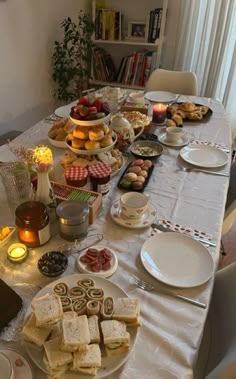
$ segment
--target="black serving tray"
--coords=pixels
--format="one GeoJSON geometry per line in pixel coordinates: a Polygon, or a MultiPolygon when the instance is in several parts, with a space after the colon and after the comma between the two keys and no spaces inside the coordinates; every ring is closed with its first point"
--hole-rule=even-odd
{"type": "MultiPolygon", "coordinates": [[[[192,120],[187,117],[183,119],[183,123],[186,119],[189,122],[194,122],[192,123],[200,122],[204,122],[208,121],[209,117],[212,115],[213,111],[209,108],[207,113],[205,114],[201,120],[192,120]]],[[[167,108],[167,118],[171,119],[172,115],[171,114],[168,110],[167,108]]],[[[179,103],[174,103],[170,105],[176,105],[174,104],[180,105],[184,103],[187,103],[185,102],[177,102],[179,103]]],[[[197,106],[204,106],[204,104],[194,103],[197,106]]],[[[187,114],[189,112],[186,112],[186,116],[187,114]]]]}
{"type": "MultiPolygon", "coordinates": [[[[130,167],[135,160],[131,162],[130,162],[128,166],[126,168],[119,180],[117,185],[118,187],[119,188],[126,191],[143,192],[143,191],[147,185],[151,176],[152,172],[154,168],[154,164],[153,163],[151,167],[148,171],[148,175],[145,179],[145,183],[144,181],[142,189],[133,189],[132,186],[128,188],[122,185],[122,180],[130,167]]],[[[148,159],[144,159],[144,161],[146,160],[148,159]]]]}

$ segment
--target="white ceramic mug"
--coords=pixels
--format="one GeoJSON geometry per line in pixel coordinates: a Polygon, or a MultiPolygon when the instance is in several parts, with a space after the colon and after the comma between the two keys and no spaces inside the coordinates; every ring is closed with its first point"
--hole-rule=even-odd
{"type": "Polygon", "coordinates": [[[180,141],[184,134],[184,132],[182,128],[177,127],[173,126],[166,128],[166,137],[167,141],[171,142],[176,143],[180,141]]]}
{"type": "Polygon", "coordinates": [[[121,196],[120,201],[121,213],[127,218],[136,220],[140,219],[147,209],[149,200],[148,197],[141,193],[137,192],[127,192],[121,196]]]}

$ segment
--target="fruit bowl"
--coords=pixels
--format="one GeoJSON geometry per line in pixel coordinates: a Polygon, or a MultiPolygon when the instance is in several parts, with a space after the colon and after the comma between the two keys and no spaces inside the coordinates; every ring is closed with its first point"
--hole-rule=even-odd
{"type": "Polygon", "coordinates": [[[68,265],[68,260],[67,256],[59,251],[52,251],[45,253],[38,261],[38,268],[40,272],[41,273],[46,276],[51,277],[56,277],[62,275],[66,269],[68,265]]]}
{"type": "Polygon", "coordinates": [[[75,125],[84,126],[91,126],[98,125],[102,123],[108,123],[110,119],[110,113],[109,108],[105,102],[104,104],[101,100],[97,99],[93,101],[89,100],[87,97],[81,96],[77,104],[71,108],[70,116],[71,120],[75,125]]]}

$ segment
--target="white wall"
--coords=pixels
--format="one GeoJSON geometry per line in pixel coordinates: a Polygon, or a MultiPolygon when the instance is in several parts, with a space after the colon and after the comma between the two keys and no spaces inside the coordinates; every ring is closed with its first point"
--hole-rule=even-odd
{"type": "Polygon", "coordinates": [[[54,41],[60,39],[61,33],[61,23],[64,18],[69,16],[75,19],[81,9],[87,10],[88,0],[0,0],[0,135],[13,129],[24,130],[54,110],[53,85],[51,77],[51,67],[50,67],[54,41]]]}

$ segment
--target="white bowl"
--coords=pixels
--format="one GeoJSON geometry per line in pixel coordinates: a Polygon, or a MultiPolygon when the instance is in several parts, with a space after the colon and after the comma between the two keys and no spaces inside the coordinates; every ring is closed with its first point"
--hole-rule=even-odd
{"type": "Polygon", "coordinates": [[[65,140],[63,141],[58,141],[53,139],[48,136],[48,141],[49,139],[50,144],[58,148],[66,148],[67,146],[65,140]]]}
{"type": "Polygon", "coordinates": [[[111,114],[110,113],[103,118],[101,118],[93,120],[79,120],[74,118],[70,116],[71,121],[76,125],[83,126],[93,126],[98,125],[104,123],[104,124],[108,124],[110,119],[111,114]]]}
{"type": "Polygon", "coordinates": [[[0,247],[4,246],[7,242],[9,242],[13,235],[16,230],[16,228],[14,227],[10,227],[9,225],[10,230],[11,230],[9,234],[8,234],[6,238],[0,241],[0,247]]]}

